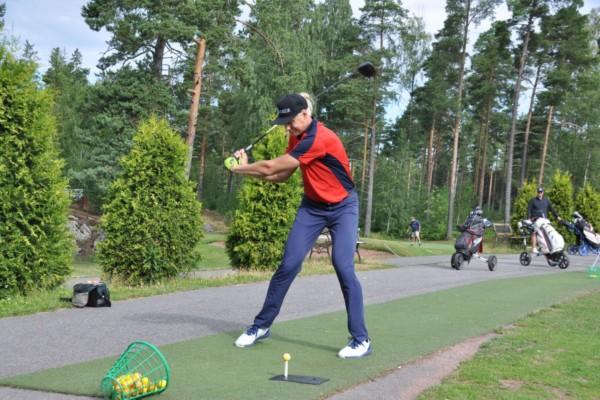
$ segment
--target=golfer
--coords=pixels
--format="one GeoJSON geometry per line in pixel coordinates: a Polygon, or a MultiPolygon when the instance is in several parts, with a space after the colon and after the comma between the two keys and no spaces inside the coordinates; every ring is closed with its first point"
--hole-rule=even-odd
{"type": "MultiPolygon", "coordinates": [[[[548,218],[548,214],[550,211],[559,222],[561,219],[555,210],[552,204],[548,198],[544,196],[544,191],[543,187],[538,187],[536,197],[531,199],[528,205],[528,218],[534,221],[538,218],[548,218]]],[[[531,233],[532,250],[535,255],[539,255],[539,251],[537,247],[537,235],[535,231],[531,233]]]]}
{"type": "Polygon", "coordinates": [[[418,245],[421,246],[420,232],[421,226],[420,221],[415,218],[416,217],[411,217],[411,220],[408,225],[410,233],[411,246],[418,242],[418,245]]]}
{"type": "Polygon", "coordinates": [[[342,358],[356,358],[371,354],[371,345],[365,322],[362,289],[354,268],[354,254],[358,230],[358,198],[350,172],[348,157],[341,141],[336,134],[312,117],[312,105],[308,94],[293,93],[281,97],[277,103],[278,117],[272,123],[276,125],[283,125],[289,134],[288,146],[285,154],[274,159],[259,161],[249,164],[247,155],[243,149],[235,152],[240,164],[231,168],[232,172],[273,182],[282,182],[288,179],[299,166],[303,174],[304,195],[286,243],[283,258],[271,279],[263,306],[251,326],[244,331],[234,343],[239,347],[251,346],[258,340],[266,338],[270,335],[270,329],[281,308],[285,296],[296,275],[300,272],[303,260],[324,228],[328,227],[332,240],[332,261],[344,298],[347,314],[347,324],[351,339],[337,354],[342,358]]]}

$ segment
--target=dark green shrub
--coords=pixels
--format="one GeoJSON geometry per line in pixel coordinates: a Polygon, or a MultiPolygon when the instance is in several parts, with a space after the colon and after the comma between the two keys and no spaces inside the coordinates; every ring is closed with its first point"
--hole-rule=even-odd
{"type": "MultiPolygon", "coordinates": [[[[565,219],[569,219],[574,210],[573,209],[574,202],[573,204],[574,192],[571,177],[568,173],[564,173],[559,170],[557,170],[553,176],[549,189],[547,189],[545,195],[549,197],[553,205],[555,210],[560,217],[565,219]]],[[[560,233],[565,237],[569,234],[568,229],[562,225],[556,223],[555,226],[560,233]]],[[[550,218],[553,218],[550,213],[550,218]]]]}
{"type": "MultiPolygon", "coordinates": [[[[430,240],[444,240],[446,235],[447,225],[448,201],[448,190],[446,186],[442,188],[435,188],[432,193],[430,201],[431,203],[429,208],[425,213],[425,219],[422,223],[421,232],[422,238],[430,240]]],[[[464,215],[463,220],[468,216],[464,215]]]]}
{"type": "Polygon", "coordinates": [[[600,193],[593,188],[591,184],[587,183],[578,192],[575,201],[575,210],[579,212],[585,219],[593,225],[596,231],[600,231],[600,193]]]}
{"type": "Polygon", "coordinates": [[[121,160],[122,173],[111,186],[101,223],[106,236],[99,246],[99,259],[105,272],[129,284],[136,285],[158,281],[164,278],[176,277],[179,273],[189,271],[199,259],[196,247],[202,237],[202,224],[201,205],[196,199],[193,185],[186,177],[184,167],[188,149],[178,135],[170,129],[166,121],[152,117],[147,121],[142,123],[133,139],[134,143],[130,153],[121,160]]]}
{"type": "Polygon", "coordinates": [[[528,207],[530,200],[536,196],[537,192],[537,186],[536,182],[532,181],[530,182],[526,181],[523,185],[518,191],[518,193],[514,201],[512,209],[511,221],[511,225],[514,232],[518,232],[518,228],[517,224],[520,220],[528,218],[528,207]]]}
{"type": "Polygon", "coordinates": [[[61,284],[71,271],[71,264],[74,247],[73,239],[67,228],[69,198],[67,192],[67,183],[61,174],[63,163],[58,157],[55,122],[51,116],[52,100],[47,92],[39,90],[34,82],[35,67],[32,63],[16,60],[0,45],[0,299],[17,292],[25,294],[34,288],[51,288],[61,284]]]}
{"type": "MultiPolygon", "coordinates": [[[[239,207],[234,213],[226,245],[232,266],[241,269],[275,269],[278,265],[283,254],[284,245],[295,216],[301,197],[302,189],[300,185],[299,173],[297,171],[287,182],[278,184],[266,182],[258,179],[246,178],[238,196],[239,207]]],[[[283,154],[287,141],[283,128],[276,128],[263,143],[253,149],[253,155],[256,160],[271,159],[283,154]]]]}

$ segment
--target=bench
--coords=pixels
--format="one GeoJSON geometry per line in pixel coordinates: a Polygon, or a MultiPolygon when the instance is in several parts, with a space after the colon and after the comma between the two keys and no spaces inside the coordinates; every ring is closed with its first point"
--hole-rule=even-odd
{"type": "Polygon", "coordinates": [[[521,241],[527,238],[526,236],[518,235],[514,235],[512,228],[510,224],[502,223],[493,223],[493,229],[495,233],[495,243],[497,244],[499,240],[504,240],[509,242],[516,241],[521,241]]]}
{"type": "MultiPolygon", "coordinates": [[[[310,260],[314,252],[318,254],[326,252],[331,261],[331,253],[330,249],[332,242],[329,231],[326,227],[318,237],[317,240],[311,250],[309,256],[310,260]]],[[[357,254],[359,263],[362,263],[362,258],[359,251],[360,244],[364,243],[363,241],[357,240],[355,248],[355,253],[357,254]]]]}

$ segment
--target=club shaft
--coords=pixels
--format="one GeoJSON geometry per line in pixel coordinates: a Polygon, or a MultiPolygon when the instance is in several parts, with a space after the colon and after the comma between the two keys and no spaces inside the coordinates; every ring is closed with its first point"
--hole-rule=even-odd
{"type": "Polygon", "coordinates": [[[253,147],[255,145],[260,141],[269,133],[278,126],[276,125],[274,125],[265,132],[256,140],[251,144],[249,145],[244,149],[246,152],[251,150],[253,147]]]}

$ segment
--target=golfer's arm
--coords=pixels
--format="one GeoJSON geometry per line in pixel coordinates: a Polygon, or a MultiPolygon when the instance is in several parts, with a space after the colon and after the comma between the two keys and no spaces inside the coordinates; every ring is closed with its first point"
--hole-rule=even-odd
{"type": "Polygon", "coordinates": [[[237,174],[254,177],[274,182],[281,182],[289,177],[299,165],[299,161],[287,154],[271,160],[263,160],[250,164],[235,166],[232,171],[237,174]]]}
{"type": "Polygon", "coordinates": [[[262,178],[263,180],[275,183],[281,183],[287,181],[291,175],[295,172],[295,168],[294,170],[286,171],[281,173],[268,176],[262,178]]]}

